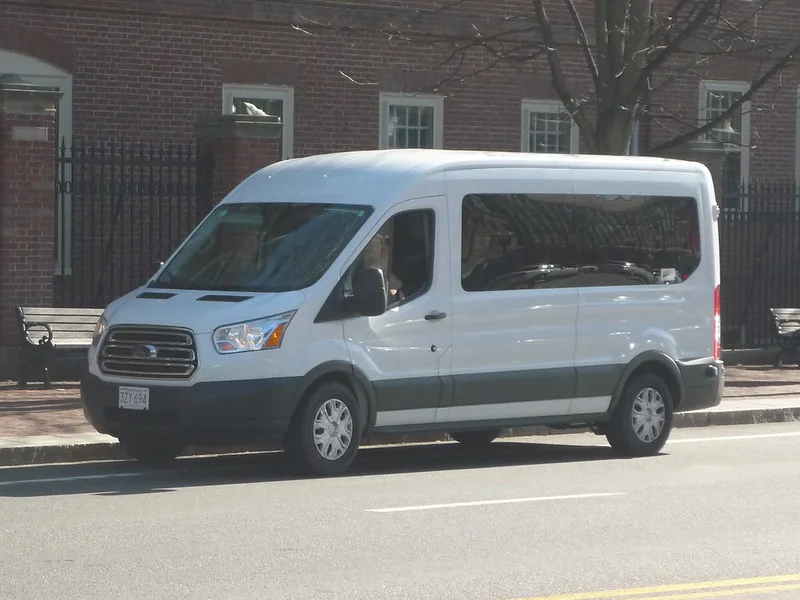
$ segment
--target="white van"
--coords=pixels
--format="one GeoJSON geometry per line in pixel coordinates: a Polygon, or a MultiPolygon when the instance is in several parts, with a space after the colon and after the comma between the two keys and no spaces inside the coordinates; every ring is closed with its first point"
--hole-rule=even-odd
{"type": "Polygon", "coordinates": [[[347,470],[367,433],[444,432],[473,447],[491,442],[504,428],[541,424],[557,427],[592,427],[624,455],[651,455],[662,449],[670,433],[674,412],[716,406],[722,398],[724,373],[720,350],[718,212],[710,173],[702,164],[664,159],[431,150],[391,150],[340,153],[283,161],[260,170],[236,187],[207,217],[145,285],[109,304],[97,327],[81,392],[87,417],[97,430],[117,437],[127,454],[140,460],[171,460],[188,444],[239,444],[279,438],[288,454],[308,471],[329,475],[347,470]]]}

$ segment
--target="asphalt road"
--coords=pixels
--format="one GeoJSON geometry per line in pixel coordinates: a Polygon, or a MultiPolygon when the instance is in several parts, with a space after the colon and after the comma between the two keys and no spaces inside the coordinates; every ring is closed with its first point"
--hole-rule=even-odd
{"type": "Polygon", "coordinates": [[[471,456],[454,444],[364,449],[348,476],[326,479],[296,479],[286,472],[280,454],[256,454],[179,460],[174,468],[148,471],[124,462],[0,469],[0,599],[172,598],[517,600],[560,594],[559,600],[743,598],[791,600],[800,598],[800,423],[676,430],[661,457],[628,460],[615,457],[602,439],[590,434],[499,441],[484,456],[471,456]]]}

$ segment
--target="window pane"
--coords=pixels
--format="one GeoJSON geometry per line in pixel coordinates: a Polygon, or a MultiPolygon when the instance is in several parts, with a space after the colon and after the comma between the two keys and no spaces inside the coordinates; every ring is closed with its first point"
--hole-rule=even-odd
{"type": "Polygon", "coordinates": [[[390,108],[390,116],[396,117],[397,121],[397,125],[400,127],[406,127],[408,122],[407,108],[403,106],[392,105],[390,108]]]}
{"type": "Polygon", "coordinates": [[[390,305],[416,298],[425,293],[430,287],[433,274],[435,216],[433,210],[412,210],[398,214],[389,220],[369,243],[351,269],[347,279],[351,280],[360,269],[373,266],[381,268],[388,279],[389,299],[390,305]]]}
{"type": "Polygon", "coordinates": [[[467,291],[475,291],[567,287],[680,283],[697,269],[700,259],[698,214],[696,202],[691,198],[634,197],[608,198],[602,196],[485,194],[466,196],[463,201],[462,230],[462,288],[467,291]]]}
{"type": "Polygon", "coordinates": [[[389,112],[390,123],[389,128],[389,146],[395,148],[434,148],[434,131],[435,109],[430,106],[413,106],[389,105],[389,112]],[[392,123],[392,117],[396,117],[396,121],[392,123]]]}
{"type": "Polygon", "coordinates": [[[408,108],[409,118],[408,123],[410,127],[419,127],[419,118],[420,108],[415,106],[408,108]]]}
{"type": "Polygon", "coordinates": [[[426,129],[432,129],[434,125],[434,107],[421,107],[421,126],[426,129]]]}
{"type": "Polygon", "coordinates": [[[613,197],[587,195],[576,197],[576,216],[578,225],[579,259],[581,270],[577,283],[580,287],[645,284],[672,284],[682,282],[696,270],[700,261],[698,213],[696,201],[692,198],[635,196],[613,197]]]}
{"type": "Polygon", "coordinates": [[[529,148],[531,152],[566,153],[571,152],[571,121],[569,116],[565,111],[541,112],[531,111],[529,119],[530,124],[529,137],[529,148]]]}
{"type": "Polygon", "coordinates": [[[428,290],[432,282],[434,254],[434,214],[432,210],[416,210],[402,213],[394,217],[394,237],[391,254],[391,276],[400,293],[400,299],[408,300],[419,296],[428,290]]]}
{"type": "Polygon", "coordinates": [[[396,148],[408,148],[408,129],[404,127],[398,127],[395,132],[396,148]]]}
{"type": "Polygon", "coordinates": [[[420,134],[419,143],[419,148],[433,148],[433,133],[431,129],[420,129],[419,136],[420,134]]]}
{"type": "Polygon", "coordinates": [[[572,238],[573,207],[569,196],[551,195],[476,194],[466,196],[463,201],[461,258],[462,262],[462,288],[467,291],[526,289],[548,287],[561,287],[566,275],[574,272],[577,263],[572,238]]]}
{"type": "MultiPolygon", "coordinates": [[[[732,144],[742,144],[742,110],[740,106],[730,117],[719,124],[706,136],[710,139],[732,144]]],[[[722,91],[710,89],[706,93],[706,101],[705,114],[706,122],[716,119],[742,97],[742,93],[734,91],[722,91]]]]}
{"type": "Polygon", "coordinates": [[[216,208],[164,269],[153,286],[174,289],[274,292],[302,289],[311,285],[321,277],[369,216],[371,208],[362,206],[322,204],[264,203],[224,204],[216,208]]]}
{"type": "Polygon", "coordinates": [[[419,129],[414,127],[409,127],[408,132],[408,148],[419,148],[419,129]]]}
{"type": "Polygon", "coordinates": [[[242,97],[233,97],[233,114],[243,115],[252,114],[262,116],[258,111],[263,111],[268,116],[273,116],[278,118],[280,122],[283,122],[283,101],[279,99],[251,98],[242,97]]]}

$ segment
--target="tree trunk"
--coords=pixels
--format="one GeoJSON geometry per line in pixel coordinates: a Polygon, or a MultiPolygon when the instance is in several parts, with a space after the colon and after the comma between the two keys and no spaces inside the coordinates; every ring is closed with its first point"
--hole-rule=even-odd
{"type": "Polygon", "coordinates": [[[634,124],[635,111],[621,107],[615,107],[598,116],[593,135],[595,150],[596,154],[625,155],[629,154],[630,145],[634,124]]]}

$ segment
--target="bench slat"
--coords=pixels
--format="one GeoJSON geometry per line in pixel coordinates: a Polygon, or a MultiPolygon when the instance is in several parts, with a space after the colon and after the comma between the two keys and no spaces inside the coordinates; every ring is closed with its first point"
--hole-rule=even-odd
{"type": "MultiPolygon", "coordinates": [[[[67,332],[61,335],[54,335],[51,342],[56,345],[65,343],[65,340],[81,340],[81,343],[88,340],[90,343],[93,338],[93,336],[89,334],[82,334],[79,332],[67,332]]],[[[41,330],[39,331],[35,331],[29,332],[28,337],[32,340],[37,343],[40,339],[49,337],[46,331],[41,330]]]]}
{"type": "Polygon", "coordinates": [[[35,317],[36,318],[30,317],[26,319],[26,323],[46,323],[54,328],[75,327],[85,327],[89,326],[94,327],[98,319],[92,318],[78,319],[74,317],[59,317],[55,318],[35,317]]]}
{"type": "Polygon", "coordinates": [[[53,344],[57,347],[66,347],[70,346],[81,347],[88,346],[91,342],[91,338],[65,338],[60,340],[54,339],[53,344]]]}
{"type": "Polygon", "coordinates": [[[36,316],[36,317],[45,316],[57,317],[62,316],[82,316],[86,317],[95,316],[99,318],[104,309],[96,308],[65,308],[43,307],[19,307],[24,318],[36,316]]]}
{"type": "MultiPolygon", "coordinates": [[[[93,330],[89,329],[79,330],[81,329],[57,329],[52,331],[54,339],[69,337],[82,338],[86,337],[91,338],[93,335],[93,330]]],[[[35,327],[28,328],[27,333],[30,337],[40,337],[43,335],[49,335],[47,330],[44,327],[35,327]]]]}
{"type": "Polygon", "coordinates": [[[800,320],[800,308],[772,308],[770,309],[773,314],[775,318],[782,320],[800,320]]]}

